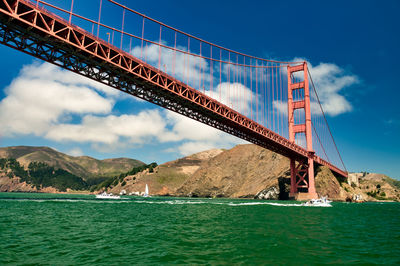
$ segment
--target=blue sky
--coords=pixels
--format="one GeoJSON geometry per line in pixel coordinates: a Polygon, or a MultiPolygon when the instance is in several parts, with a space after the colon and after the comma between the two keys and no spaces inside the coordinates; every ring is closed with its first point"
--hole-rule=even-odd
{"type": "MultiPolygon", "coordinates": [[[[246,1],[205,1],[119,1],[138,11],[179,29],[228,48],[260,57],[285,60],[304,58],[314,66],[330,64],[340,68],[342,77],[352,77],[358,81],[339,88],[338,94],[345,98],[351,107],[338,114],[327,117],[343,159],[349,171],[363,171],[383,173],[400,179],[400,112],[398,108],[399,91],[397,77],[399,71],[400,47],[399,21],[400,1],[246,1]]],[[[0,46],[1,65],[0,96],[0,109],[3,115],[0,131],[0,146],[29,145],[53,147],[60,151],[75,155],[84,154],[98,158],[121,157],[131,157],[147,162],[156,161],[160,163],[178,158],[189,153],[208,148],[230,148],[242,141],[171,114],[155,106],[115,92],[81,79],[77,79],[67,73],[8,47],[0,46]],[[74,137],[72,132],[68,138],[62,134],[71,129],[71,125],[80,125],[82,130],[92,128],[85,138],[73,131],[78,136],[74,137]],[[38,107],[47,97],[62,98],[74,101],[72,106],[64,106],[65,102],[55,100],[53,105],[45,105],[44,109],[38,107]],[[106,122],[122,132],[102,131],[106,122]],[[90,104],[80,102],[79,99],[91,99],[90,104]],[[35,88],[46,94],[38,97],[35,88]],[[21,116],[29,117],[30,114],[35,118],[23,120],[21,116]],[[126,123],[134,126],[126,129],[122,126],[126,123]],[[141,132],[139,127],[144,127],[149,130],[141,132]],[[130,135],[121,131],[128,130],[130,135]],[[149,120],[158,121],[150,124],[149,120]],[[56,124],[57,128],[48,126],[56,124]]],[[[63,5],[68,6],[69,1],[64,1],[63,5]]]]}

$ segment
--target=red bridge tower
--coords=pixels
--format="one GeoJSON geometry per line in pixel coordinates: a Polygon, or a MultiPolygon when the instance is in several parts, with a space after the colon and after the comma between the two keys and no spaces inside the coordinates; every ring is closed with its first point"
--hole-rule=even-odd
{"type": "Polygon", "coordinates": [[[310,98],[307,63],[305,61],[303,64],[295,66],[288,66],[288,108],[289,140],[295,142],[297,133],[303,133],[306,141],[306,146],[308,153],[308,160],[298,160],[297,164],[295,159],[290,157],[291,179],[291,183],[290,196],[300,200],[314,198],[318,198],[315,188],[314,175],[314,153],[312,146],[312,128],[311,121],[310,98]],[[305,120],[299,119],[295,125],[295,110],[299,110],[304,109],[305,120]],[[304,72],[304,77],[303,81],[298,81],[302,79],[298,75],[292,75],[297,72],[304,72]]]}

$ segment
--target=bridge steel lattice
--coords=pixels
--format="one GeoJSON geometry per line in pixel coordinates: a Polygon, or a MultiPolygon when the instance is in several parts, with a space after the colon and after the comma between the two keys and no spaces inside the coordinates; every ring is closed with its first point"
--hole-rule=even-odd
{"type": "Polygon", "coordinates": [[[337,175],[347,177],[347,172],[331,163],[321,141],[323,135],[318,135],[316,128],[321,120],[311,121],[310,99],[316,99],[310,96],[309,75],[306,62],[295,63],[270,61],[247,56],[204,41],[158,22],[113,1],[107,1],[123,9],[122,29],[116,29],[105,25],[100,22],[102,0],[100,0],[100,8],[98,20],[88,19],[72,12],[74,4],[71,0],[71,10],[66,10],[42,1],[14,0],[0,0],[0,43],[84,76],[198,121],[263,147],[290,158],[291,176],[291,196],[301,192],[310,199],[317,196],[314,183],[314,164],[327,166],[337,175]],[[176,70],[176,66],[167,70],[161,59],[161,54],[164,49],[172,49],[175,58],[178,53],[200,60],[198,88],[183,78],[173,74],[176,70]],[[231,75],[225,84],[237,84],[241,82],[255,88],[256,94],[237,85],[234,92],[242,97],[236,96],[236,111],[232,102],[223,103],[221,88],[223,83],[221,77],[227,73],[231,75]],[[282,75],[287,73],[287,116],[271,111],[270,106],[280,102],[271,100],[276,96],[273,89],[271,94],[267,89],[280,88],[281,103],[283,103],[282,75]],[[129,11],[143,17],[142,37],[124,32],[125,13],[129,11]],[[145,20],[152,20],[160,25],[160,36],[158,43],[144,37],[145,20]],[[159,49],[158,67],[157,62],[152,64],[143,59],[143,52],[153,44],[159,49]],[[172,48],[161,41],[162,26],[173,30],[175,35],[175,43],[172,48]],[[92,23],[92,32],[70,23],[74,17],[92,23]],[[188,50],[177,47],[177,32],[188,37],[188,50]],[[140,48],[142,56],[134,56],[131,48],[132,38],[138,39],[141,43],[140,48]],[[287,127],[289,137],[285,138],[272,130],[271,123],[283,125],[278,131],[287,127]],[[213,91],[213,82],[219,65],[219,101],[212,94],[218,95],[218,90],[213,91]],[[318,139],[324,158],[317,155],[313,149],[313,139],[318,139]],[[190,40],[199,40],[200,52],[190,51],[190,40]],[[302,147],[296,140],[296,134],[305,134],[306,147],[302,147]],[[124,36],[128,36],[131,42],[128,52],[122,49],[124,36]],[[108,42],[99,37],[99,30],[106,26],[108,42]],[[245,106],[238,99],[247,97],[251,104],[251,108],[239,108],[245,106]],[[119,49],[114,43],[114,33],[119,33],[121,37],[119,49]],[[46,6],[66,14],[65,18],[48,10],[46,6]],[[303,109],[304,118],[296,119],[296,113],[303,109]],[[204,69],[208,69],[210,77],[208,81],[200,75],[205,75],[204,69]],[[212,49],[219,50],[219,58],[215,59],[212,49]],[[211,48],[206,57],[204,50],[206,44],[211,48]],[[229,60],[224,60],[222,56],[223,52],[229,54],[229,60]],[[231,55],[236,55],[236,63],[231,59],[231,55]],[[243,56],[243,63],[239,63],[238,57],[243,56]],[[209,86],[211,90],[205,91],[205,86],[209,86]],[[277,118],[273,123],[271,121],[276,114],[277,118]],[[93,31],[97,26],[97,36],[93,31]],[[207,68],[204,60],[209,60],[207,68]],[[228,65],[226,72],[222,66],[228,65]],[[235,73],[229,67],[235,67],[235,73]],[[264,97],[260,101],[258,94],[264,97]],[[272,97],[269,103],[267,97],[272,97]]]}

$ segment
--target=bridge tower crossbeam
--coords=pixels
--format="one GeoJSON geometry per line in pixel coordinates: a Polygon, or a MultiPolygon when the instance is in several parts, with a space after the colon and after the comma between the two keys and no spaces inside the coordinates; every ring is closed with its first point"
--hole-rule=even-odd
{"type": "Polygon", "coordinates": [[[310,109],[310,94],[308,76],[307,64],[305,61],[303,64],[294,66],[288,66],[287,70],[288,80],[288,118],[289,140],[295,144],[296,139],[296,135],[304,133],[308,155],[306,160],[298,160],[297,164],[295,158],[290,158],[291,178],[291,182],[290,197],[293,197],[297,199],[309,199],[318,197],[315,187],[314,168],[314,157],[315,151],[313,151],[312,142],[311,107],[310,109]],[[295,121],[295,111],[303,109],[305,118],[304,120],[295,121]],[[304,77],[302,82],[301,80],[301,73],[296,72],[304,72],[304,77]]]}

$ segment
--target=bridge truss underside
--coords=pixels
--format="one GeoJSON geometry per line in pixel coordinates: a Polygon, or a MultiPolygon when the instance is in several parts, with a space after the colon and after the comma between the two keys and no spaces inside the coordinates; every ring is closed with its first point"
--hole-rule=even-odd
{"type": "Polygon", "coordinates": [[[311,155],[316,163],[327,166],[336,173],[347,177],[347,173],[319,157],[309,153],[308,151],[213,99],[134,57],[99,39],[87,32],[42,9],[36,8],[34,4],[21,0],[0,0],[0,43],[79,74],[124,92],[178,113],[258,145],[300,162],[306,162],[311,155]]]}

